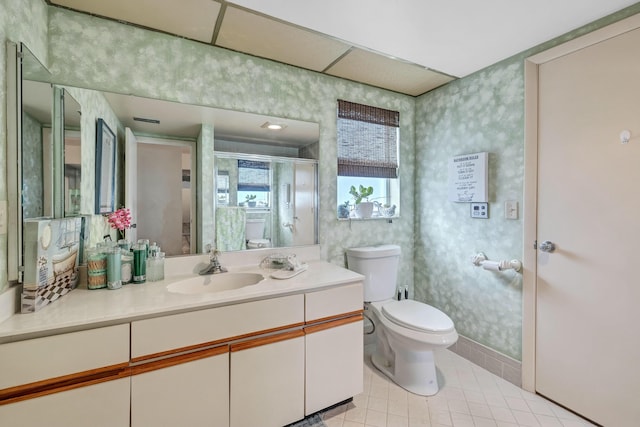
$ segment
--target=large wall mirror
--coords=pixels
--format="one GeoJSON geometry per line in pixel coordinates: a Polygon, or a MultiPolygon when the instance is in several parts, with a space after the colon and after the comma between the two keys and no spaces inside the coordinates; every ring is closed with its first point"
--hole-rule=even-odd
{"type": "Polygon", "coordinates": [[[168,255],[201,253],[211,244],[222,250],[246,250],[264,247],[278,247],[317,244],[318,210],[317,160],[319,127],[316,123],[112,93],[99,92],[89,89],[51,85],[44,66],[38,71],[26,71],[35,67],[26,58],[23,62],[23,110],[38,121],[46,131],[31,132],[40,136],[22,144],[23,159],[38,144],[42,157],[25,166],[19,187],[30,192],[24,206],[24,218],[47,216],[91,215],[85,198],[94,198],[89,183],[94,181],[95,161],[95,136],[80,124],[103,118],[116,135],[118,146],[116,208],[124,206],[132,209],[136,228],[129,230],[129,239],[147,238],[160,244],[168,255]],[[234,178],[244,174],[242,164],[264,164],[260,173],[266,179],[259,189],[246,182],[235,183],[234,178]],[[228,238],[230,227],[228,212],[234,208],[245,216],[234,223],[242,236],[232,243],[228,238]],[[56,127],[56,117],[65,124],[56,127]],[[26,166],[38,172],[29,174],[26,166]],[[56,107],[57,97],[64,101],[56,107]],[[61,141],[57,150],[56,134],[61,141]],[[51,141],[51,149],[42,141],[51,141]]]}

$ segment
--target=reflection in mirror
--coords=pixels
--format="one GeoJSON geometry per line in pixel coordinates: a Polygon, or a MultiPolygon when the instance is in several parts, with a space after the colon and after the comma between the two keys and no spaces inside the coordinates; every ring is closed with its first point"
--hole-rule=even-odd
{"type": "Polygon", "coordinates": [[[51,207],[44,202],[44,185],[50,183],[42,166],[44,150],[43,145],[51,142],[52,104],[52,93],[50,84],[34,84],[48,81],[50,74],[25,45],[7,43],[7,193],[9,201],[8,217],[9,227],[7,238],[8,249],[7,276],[10,281],[19,281],[23,255],[22,238],[23,219],[51,214],[51,207]],[[23,143],[28,147],[23,152],[23,143]]]}
{"type": "Polygon", "coordinates": [[[80,214],[81,204],[80,205],[81,196],[80,192],[81,188],[81,178],[82,174],[81,161],[81,109],[80,105],[67,91],[63,91],[64,131],[64,208],[65,216],[74,216],[80,214]]]}
{"type": "Polygon", "coordinates": [[[52,196],[53,170],[52,166],[52,116],[53,92],[50,84],[28,80],[23,80],[22,86],[22,204],[23,218],[51,217],[53,213],[52,196]]]}
{"type": "MultiPolygon", "coordinates": [[[[307,122],[110,93],[102,93],[110,106],[123,128],[127,130],[125,166],[129,176],[137,176],[135,183],[125,182],[125,206],[131,209],[136,227],[128,238],[147,238],[158,243],[168,255],[201,252],[209,244],[216,244],[216,233],[221,230],[215,208],[237,206],[242,202],[248,219],[261,221],[264,226],[261,236],[271,246],[309,245],[317,243],[317,169],[316,164],[319,124],[307,122]],[[238,169],[237,164],[239,155],[253,155],[247,160],[257,159],[270,167],[261,169],[259,173],[263,178],[258,187],[232,188],[230,184],[238,169]],[[160,151],[168,153],[163,162],[172,162],[172,173],[167,173],[169,166],[157,169],[161,161],[150,161],[154,155],[160,155],[160,151]],[[225,156],[228,160],[235,155],[234,168],[221,166],[216,163],[225,156]],[[279,123],[285,128],[279,132],[267,129],[267,123],[279,123]],[[255,195],[255,206],[249,206],[248,196],[255,195]],[[285,182],[283,173],[288,168],[291,177],[285,182]],[[176,188],[172,196],[163,188],[176,188]],[[214,156],[214,145],[216,151],[224,152],[214,156]],[[165,182],[169,175],[173,183],[165,182]],[[283,190],[285,183],[289,192],[283,190]],[[171,237],[166,232],[171,229],[171,237]]],[[[225,244],[220,250],[243,250],[247,248],[248,240],[242,237],[232,247],[225,244]]],[[[246,221],[242,221],[240,232],[246,237],[246,221]]]]}
{"type": "MultiPolygon", "coordinates": [[[[127,231],[128,239],[148,238],[162,246],[169,255],[202,252],[208,244],[215,244],[216,178],[215,174],[214,149],[230,155],[234,153],[283,158],[317,159],[319,134],[319,125],[315,123],[111,93],[67,87],[66,95],[70,89],[81,105],[72,107],[72,112],[81,110],[85,119],[105,117],[111,120],[110,126],[127,151],[118,150],[118,181],[124,183],[117,198],[117,205],[130,208],[136,228],[127,231]],[[162,150],[173,152],[177,181],[180,187],[179,195],[169,200],[163,179],[167,177],[144,172],[139,160],[152,158],[142,152],[150,148],[155,156],[162,150]],[[171,236],[155,235],[153,229],[173,230],[171,236]],[[270,130],[267,125],[276,123],[284,127],[279,131],[270,130]],[[140,195],[156,199],[151,202],[139,200],[140,195]],[[128,152],[132,147],[136,147],[135,153],[128,152]],[[136,149],[144,145],[140,153],[136,149]]],[[[288,165],[294,176],[286,182],[270,182],[269,193],[264,193],[262,203],[256,205],[269,211],[270,219],[265,221],[263,236],[271,246],[307,245],[317,243],[317,169],[314,161],[307,165],[308,172],[303,173],[304,167],[288,165]],[[308,215],[298,215],[297,204],[304,201],[308,215]],[[295,187],[305,183],[307,196],[295,187]],[[289,208],[289,212],[275,215],[277,209],[289,208]],[[305,229],[305,233],[294,233],[299,229],[305,229]],[[310,178],[306,180],[301,177],[306,173],[310,178]],[[276,200],[286,202],[276,205],[276,200]]],[[[83,180],[92,181],[93,165],[78,163],[73,142],[69,141],[65,148],[65,156],[68,161],[65,167],[64,200],[54,202],[63,203],[66,214],[77,214],[77,204],[84,205],[83,195],[74,192],[78,166],[83,180]]],[[[95,140],[80,140],[80,151],[95,152],[95,140]]],[[[227,203],[237,205],[237,189],[228,188],[227,203]]],[[[281,171],[271,168],[270,179],[281,171]]],[[[220,168],[220,180],[223,187],[224,168],[220,168]]],[[[248,216],[257,216],[259,212],[251,211],[248,216]]],[[[239,249],[246,249],[246,242],[239,249]]]]}
{"type": "Polygon", "coordinates": [[[156,137],[137,137],[137,199],[136,211],[137,235],[159,244],[167,256],[195,253],[195,249],[192,226],[192,213],[195,209],[195,186],[192,186],[191,178],[194,142],[164,139],[156,137]]]}
{"type": "Polygon", "coordinates": [[[215,156],[217,190],[216,207],[216,247],[222,251],[306,245],[317,243],[317,188],[317,160],[217,152],[215,156]]]}

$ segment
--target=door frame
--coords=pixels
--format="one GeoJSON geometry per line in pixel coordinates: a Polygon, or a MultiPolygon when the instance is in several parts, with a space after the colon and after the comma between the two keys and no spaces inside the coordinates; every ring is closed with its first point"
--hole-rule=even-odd
{"type": "Polygon", "coordinates": [[[637,14],[532,56],[525,59],[524,72],[525,112],[524,135],[524,163],[523,230],[523,288],[522,341],[522,388],[535,394],[536,388],[535,380],[536,322],[537,262],[537,250],[533,247],[537,237],[537,199],[538,159],[538,69],[539,65],[588,47],[630,31],[640,28],[640,14],[637,14]]]}

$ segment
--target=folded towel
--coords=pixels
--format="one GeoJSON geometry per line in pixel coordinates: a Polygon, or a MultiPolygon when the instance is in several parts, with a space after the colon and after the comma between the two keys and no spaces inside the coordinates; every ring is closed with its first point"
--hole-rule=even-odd
{"type": "Polygon", "coordinates": [[[245,249],[245,237],[246,209],[243,207],[218,207],[216,210],[216,248],[221,251],[241,250],[245,249]]]}

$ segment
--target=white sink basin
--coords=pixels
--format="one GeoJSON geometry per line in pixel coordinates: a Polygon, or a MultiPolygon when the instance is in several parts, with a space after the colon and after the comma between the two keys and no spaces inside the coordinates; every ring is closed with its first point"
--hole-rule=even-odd
{"type": "Polygon", "coordinates": [[[189,294],[209,293],[235,289],[256,284],[265,279],[262,275],[257,273],[231,273],[227,272],[216,274],[199,276],[181,280],[173,283],[167,286],[167,290],[172,293],[189,294]]]}

